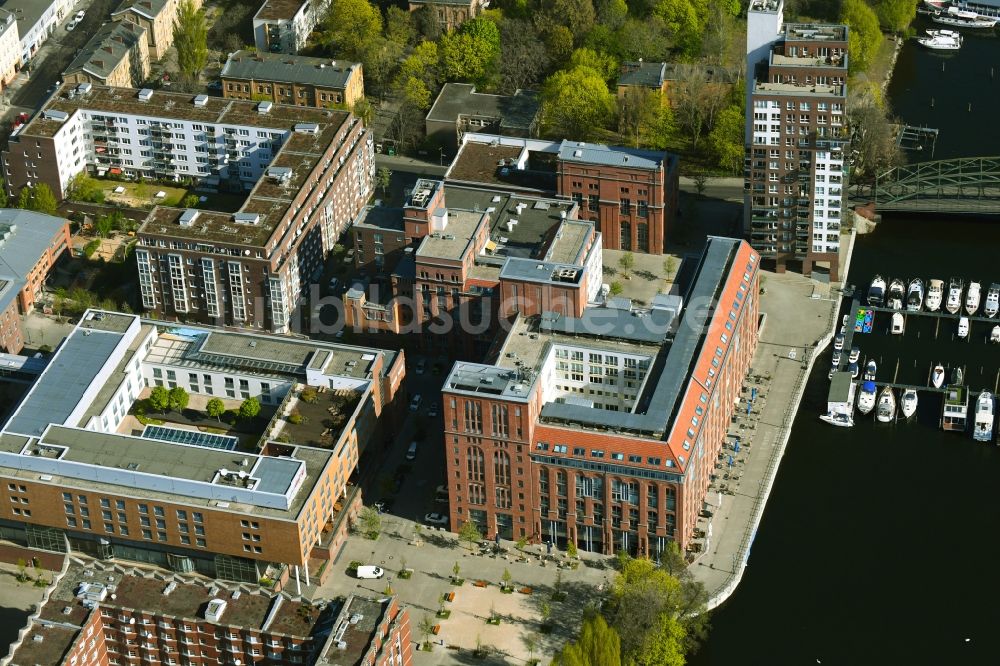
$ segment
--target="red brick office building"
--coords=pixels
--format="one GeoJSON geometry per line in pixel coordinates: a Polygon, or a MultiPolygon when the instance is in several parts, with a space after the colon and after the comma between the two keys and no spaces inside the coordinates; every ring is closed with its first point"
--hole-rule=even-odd
{"type": "Polygon", "coordinates": [[[759,255],[744,242],[712,237],[684,298],[659,296],[648,311],[590,308],[581,318],[549,312],[517,318],[493,364],[456,363],[442,390],[452,530],[471,519],[488,535],[575,544],[583,550],[611,553],[621,550],[656,556],[671,540],[688,549],[696,541],[695,526],[757,343],[759,255]]]}

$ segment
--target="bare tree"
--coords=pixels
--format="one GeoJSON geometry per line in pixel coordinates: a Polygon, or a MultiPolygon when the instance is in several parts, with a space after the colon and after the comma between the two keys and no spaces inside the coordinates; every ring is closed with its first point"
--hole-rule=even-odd
{"type": "Polygon", "coordinates": [[[871,95],[864,95],[851,102],[848,109],[848,122],[851,129],[851,149],[853,160],[852,181],[860,187],[864,185],[874,186],[875,179],[878,174],[903,163],[902,153],[897,143],[893,127],[894,123],[871,95]]]}

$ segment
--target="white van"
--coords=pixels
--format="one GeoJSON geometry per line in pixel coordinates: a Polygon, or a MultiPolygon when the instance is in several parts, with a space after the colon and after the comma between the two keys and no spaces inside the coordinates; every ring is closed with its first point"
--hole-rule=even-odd
{"type": "Polygon", "coordinates": [[[379,567],[371,565],[363,565],[357,567],[356,576],[360,579],[377,579],[382,578],[384,574],[384,570],[379,567]]]}
{"type": "Polygon", "coordinates": [[[412,441],[407,451],[405,458],[406,460],[411,461],[415,460],[417,452],[418,443],[416,441],[412,441]]]}

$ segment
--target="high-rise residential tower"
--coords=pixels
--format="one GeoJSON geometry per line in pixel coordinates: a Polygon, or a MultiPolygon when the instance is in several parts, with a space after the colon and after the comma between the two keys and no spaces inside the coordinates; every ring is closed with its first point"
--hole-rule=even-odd
{"type": "Polygon", "coordinates": [[[790,263],[801,263],[803,274],[810,275],[816,263],[829,265],[830,279],[837,280],[841,222],[847,177],[843,151],[848,139],[845,120],[848,37],[848,26],[823,24],[783,24],[781,0],[752,0],[748,13],[747,52],[747,99],[745,179],[745,227],[752,245],[764,258],[773,260],[779,273],[790,263]]]}

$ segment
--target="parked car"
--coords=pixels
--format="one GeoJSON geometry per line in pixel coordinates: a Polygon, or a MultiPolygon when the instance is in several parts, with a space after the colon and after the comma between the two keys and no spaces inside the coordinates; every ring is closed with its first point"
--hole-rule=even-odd
{"type": "Polygon", "coordinates": [[[438,416],[439,412],[439,406],[437,402],[432,403],[428,409],[427,416],[432,418],[438,416]]]}
{"type": "Polygon", "coordinates": [[[406,460],[411,461],[415,460],[417,452],[418,442],[412,441],[407,450],[405,457],[406,460]]]}
{"type": "Polygon", "coordinates": [[[378,566],[368,565],[357,566],[356,575],[358,579],[378,579],[384,577],[384,570],[378,566]]]}
{"type": "Polygon", "coordinates": [[[74,19],[79,23],[84,17],[86,13],[85,10],[80,10],[74,15],[74,19]]]}
{"type": "Polygon", "coordinates": [[[434,525],[441,526],[447,525],[448,521],[448,517],[444,515],[439,513],[433,512],[434,513],[429,513],[424,516],[424,522],[430,525],[434,525]]]}
{"type": "Polygon", "coordinates": [[[339,282],[338,278],[334,277],[329,280],[328,286],[328,290],[332,293],[336,293],[339,282]]]}
{"type": "Polygon", "coordinates": [[[80,22],[75,18],[74,17],[66,26],[66,30],[69,31],[73,31],[78,24],[80,22]]]}
{"type": "Polygon", "coordinates": [[[418,411],[423,397],[419,394],[417,394],[412,397],[409,407],[409,410],[413,412],[418,411]]]}
{"type": "Polygon", "coordinates": [[[420,375],[424,374],[426,365],[426,361],[423,359],[419,359],[416,364],[415,369],[416,375],[420,375]]]}

